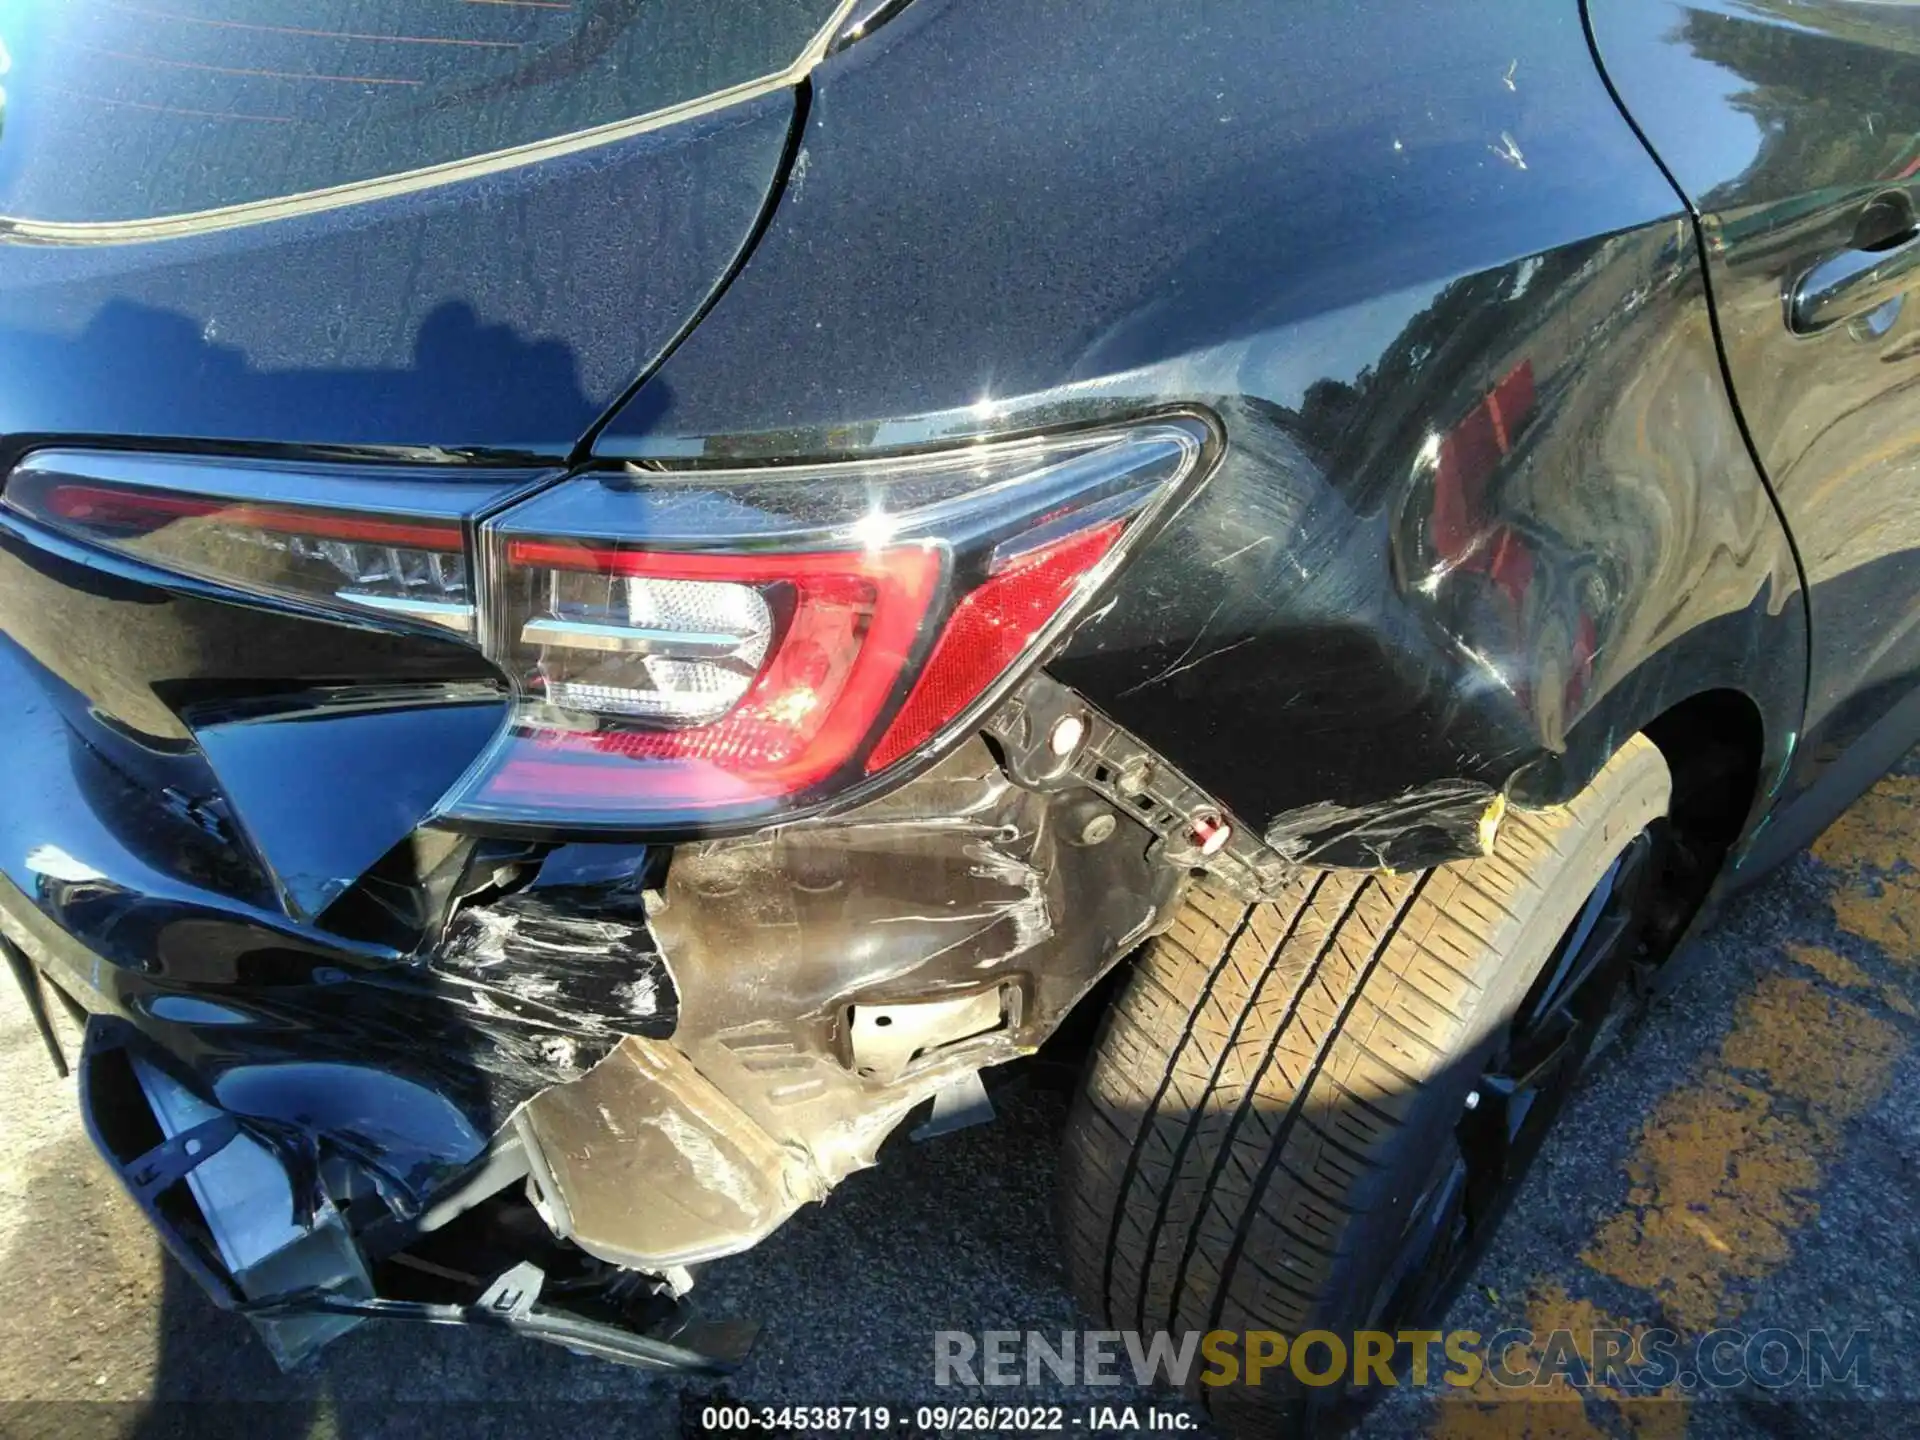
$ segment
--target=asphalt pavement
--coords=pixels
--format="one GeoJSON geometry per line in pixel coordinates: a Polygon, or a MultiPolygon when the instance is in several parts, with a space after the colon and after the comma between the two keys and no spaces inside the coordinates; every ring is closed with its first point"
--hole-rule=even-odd
{"type": "MultiPolygon", "coordinates": [[[[1575,1100],[1495,1247],[1448,1322],[1481,1333],[1668,1329],[1681,1338],[1768,1331],[1805,1345],[1812,1331],[1865,1344],[1852,1379],[1824,1389],[1678,1386],[1652,1396],[1553,1382],[1516,1393],[1490,1384],[1404,1389],[1371,1417],[1366,1433],[1393,1436],[1872,1435],[1920,1431],[1920,1363],[1907,1352],[1920,1289],[1920,867],[1920,765],[1909,759],[1802,856],[1734,904],[1705,938],[1701,973],[1657,1009],[1575,1100]]],[[[55,1080],[12,986],[0,984],[0,1432],[105,1435],[679,1435],[717,1398],[760,1406],[952,1403],[932,1382],[935,1331],[1080,1329],[1050,1226],[1051,1171],[1066,1108],[1060,1093],[1023,1082],[999,1091],[997,1123],[919,1146],[904,1143],[749,1255],[710,1268],[698,1292],[710,1314],[760,1318],[766,1325],[748,1365],[723,1388],[642,1374],[492,1333],[390,1324],[363,1325],[295,1374],[281,1374],[242,1321],[215,1310],[168,1261],[81,1134],[69,1082],[55,1080]]],[[[1098,1406],[1134,1406],[1138,1423],[1199,1424],[1196,1414],[1163,1394],[1049,1383],[988,1399],[1065,1406],[1068,1432],[1085,1431],[1098,1406]]]]}

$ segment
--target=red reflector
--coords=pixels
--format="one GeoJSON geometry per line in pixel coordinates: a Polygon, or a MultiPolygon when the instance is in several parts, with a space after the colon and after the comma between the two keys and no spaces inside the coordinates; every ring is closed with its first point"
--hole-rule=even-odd
{"type": "Polygon", "coordinates": [[[435,522],[250,503],[221,498],[142,491],[130,488],[61,483],[48,489],[41,503],[52,518],[81,525],[150,532],[176,520],[214,517],[233,528],[330,540],[450,552],[464,548],[463,530],[458,522],[435,522]]]}
{"type": "Polygon", "coordinates": [[[1112,522],[1068,536],[1020,556],[961,600],[905,704],[866,762],[867,773],[876,773],[921,746],[1008,669],[1073,594],[1077,582],[1107,554],[1124,530],[1122,522],[1112,522]]]}

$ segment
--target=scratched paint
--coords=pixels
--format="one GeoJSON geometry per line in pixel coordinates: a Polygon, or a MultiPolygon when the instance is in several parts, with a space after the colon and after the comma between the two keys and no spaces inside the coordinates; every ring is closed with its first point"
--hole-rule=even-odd
{"type": "MultiPolygon", "coordinates": [[[[1818,1217],[1821,1187],[1845,1148],[1848,1127],[1884,1098],[1920,1011],[1899,975],[1920,961],[1920,872],[1909,857],[1920,847],[1920,776],[1889,776],[1858,802],[1812,848],[1832,882],[1826,898],[1844,949],[1795,941],[1782,945],[1777,962],[1736,1002],[1732,1027],[1687,1083],[1670,1092],[1646,1119],[1626,1168],[1629,1186],[1624,1205],[1598,1225],[1570,1275],[1539,1277],[1529,1287],[1522,1325],[1536,1333],[1668,1327],[1690,1336],[1742,1320],[1762,1283],[1793,1258],[1796,1234],[1818,1217]],[[1640,1295],[1629,1324],[1579,1296],[1605,1280],[1640,1295]]],[[[1630,1435],[1655,1440],[1685,1434],[1691,1407],[1677,1391],[1633,1398],[1598,1388],[1580,1394],[1562,1380],[1517,1395],[1484,1379],[1459,1402],[1440,1405],[1433,1434],[1450,1439],[1630,1435]]],[[[1807,1325],[1820,1317],[1792,1315],[1779,1323],[1807,1325]]],[[[1515,1364],[1538,1363],[1540,1354],[1515,1355],[1515,1364]]]]}

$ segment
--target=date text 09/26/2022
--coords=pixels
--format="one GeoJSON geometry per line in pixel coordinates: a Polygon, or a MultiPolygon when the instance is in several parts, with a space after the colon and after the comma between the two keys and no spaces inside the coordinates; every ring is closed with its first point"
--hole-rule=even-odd
{"type": "Polygon", "coordinates": [[[702,1404],[695,1419],[698,1434],[763,1433],[819,1434],[824,1432],[933,1434],[1082,1432],[1093,1433],[1183,1432],[1199,1428],[1198,1414],[1175,1406],[1141,1405],[998,1405],[988,1404],[768,1406],[721,1403],[702,1404]]]}

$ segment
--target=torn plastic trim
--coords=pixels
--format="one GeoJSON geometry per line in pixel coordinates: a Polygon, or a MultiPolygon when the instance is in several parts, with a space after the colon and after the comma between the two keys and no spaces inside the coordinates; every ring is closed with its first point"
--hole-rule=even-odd
{"type": "Polygon", "coordinates": [[[1023,783],[1041,787],[1077,785],[1093,791],[1155,833],[1158,859],[1206,874],[1249,903],[1273,894],[1289,872],[1299,866],[1409,872],[1491,853],[1509,802],[1505,793],[1481,782],[1446,778],[1371,805],[1345,806],[1329,802],[1292,810],[1274,819],[1260,836],[1172,764],[1073,691],[1044,675],[1035,675],[989,719],[984,731],[1000,744],[1011,772],[1023,783]]]}
{"type": "Polygon", "coordinates": [[[754,834],[677,846],[660,890],[649,893],[649,930],[681,991],[682,1009],[671,1038],[626,1037],[587,1076],[532,1097],[515,1118],[538,1208],[555,1233],[609,1263],[657,1274],[746,1250],[874,1157],[881,1142],[922,1102],[972,1085],[984,1067],[1031,1053],[1106,970],[1167,922],[1191,874],[1209,872],[1251,901],[1278,887],[1292,865],[1182,774],[1067,688],[1037,674],[994,713],[984,734],[902,787],[853,811],[754,834]]]}
{"type": "MultiPolygon", "coordinates": [[[[283,1361],[327,1339],[322,1327],[375,1313],[452,1322],[452,1313],[384,1308],[383,1258],[420,1243],[460,1244],[455,1229],[504,1205],[533,1221],[514,1189],[523,1176],[561,1250],[630,1272],[664,1276],[750,1246],[875,1156],[882,1141],[920,1104],[977,1082],[981,1068],[1031,1053],[1114,963],[1171,918],[1197,848],[1151,828],[1137,800],[1119,804],[1063,771],[1034,784],[1037,767],[976,737],[908,783],[852,812],[741,837],[680,845],[664,866],[639,847],[572,847],[544,856],[470,857],[449,925],[390,975],[352,975],[276,991],[229,985],[196,987],[235,1015],[215,1036],[226,1050],[266,1041],[259,1020],[319,1006],[366,986],[392,1048],[365,1051],[366,1030],[332,1031],[317,1008],[294,1045],[205,1068],[166,1052],[164,1035],[139,1039],[202,1103],[232,1111],[285,1171],[298,1238],[284,1259],[246,1282],[209,1229],[193,1186],[156,1146],[194,1130],[193,1106],[173,1133],[106,1150],[120,1167],[143,1159],[165,1183],[149,1202],[162,1233],[193,1237],[194,1272],[233,1308],[249,1307],[283,1361]],[[341,1103],[374,1095],[426,1058],[484,1070],[489,1091],[515,1108],[450,1152],[408,1159],[381,1148],[408,1136],[343,1125],[341,1103]],[[298,1124],[281,1119],[290,1093],[302,1095],[298,1124]],[[416,1194],[404,1182],[414,1171],[435,1183],[416,1194]],[[386,1033],[408,1007],[412,1026],[386,1033]]],[[[1183,797],[1170,770],[1146,788],[1169,815],[1206,797],[1183,797]]],[[[454,1308],[473,1309],[478,1278],[454,1308]]]]}
{"type": "MultiPolygon", "coordinates": [[[[221,1307],[247,1317],[282,1367],[291,1367],[366,1318],[493,1327],[634,1366],[704,1375],[728,1374],[745,1357],[757,1326],[733,1324],[692,1326],[668,1303],[671,1338],[541,1301],[548,1274],[533,1260],[518,1261],[463,1304],[380,1295],[375,1283],[376,1263],[391,1254],[372,1242],[383,1227],[355,1222],[356,1200],[341,1196],[341,1172],[324,1157],[218,1105],[172,1073],[125,1023],[97,1016],[89,1022],[80,1073],[82,1112],[94,1141],[168,1249],[221,1307]]],[[[485,1159],[468,1187],[420,1218],[420,1226],[443,1224],[526,1173],[524,1159],[510,1143],[485,1159]]]]}
{"type": "Polygon", "coordinates": [[[1326,803],[1294,810],[1277,817],[1266,830],[1267,845],[1296,865],[1410,872],[1460,860],[1491,854],[1508,808],[1507,794],[1481,782],[1443,779],[1371,805],[1348,806],[1326,803]]]}
{"type": "MultiPolygon", "coordinates": [[[[96,1016],[87,1023],[78,1069],[81,1113],[90,1137],[170,1252],[221,1308],[233,1310],[292,1289],[330,1288],[345,1293],[371,1294],[368,1272],[340,1214],[319,1178],[319,1154],[199,1096],[122,1021],[96,1016]]],[[[351,1319],[316,1316],[255,1326],[281,1366],[289,1368],[353,1325],[351,1319]]]]}
{"type": "Polygon", "coordinates": [[[258,1326],[329,1319],[350,1325],[368,1319],[495,1328],[585,1354],[639,1368],[710,1377],[726,1376],[738,1368],[750,1347],[755,1326],[705,1327],[726,1345],[726,1349],[706,1352],[539,1304],[546,1276],[537,1265],[524,1261],[495,1279],[474,1303],[463,1305],[351,1295],[318,1289],[238,1308],[258,1326]]]}

